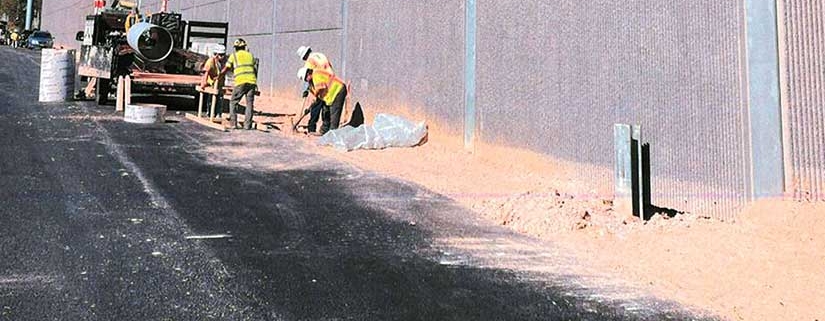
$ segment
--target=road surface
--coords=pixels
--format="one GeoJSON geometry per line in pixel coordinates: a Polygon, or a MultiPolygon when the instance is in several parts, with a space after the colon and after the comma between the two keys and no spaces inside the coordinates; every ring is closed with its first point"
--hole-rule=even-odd
{"type": "Polygon", "coordinates": [[[449,199],[417,185],[373,173],[316,154],[308,141],[271,133],[239,131],[223,133],[192,123],[173,113],[165,125],[126,124],[112,106],[98,107],[90,102],[38,103],[39,53],[0,47],[0,256],[0,320],[626,320],[699,319],[697,315],[673,303],[638,295],[639,291],[586,276],[573,259],[548,244],[521,236],[483,221],[449,199]]]}

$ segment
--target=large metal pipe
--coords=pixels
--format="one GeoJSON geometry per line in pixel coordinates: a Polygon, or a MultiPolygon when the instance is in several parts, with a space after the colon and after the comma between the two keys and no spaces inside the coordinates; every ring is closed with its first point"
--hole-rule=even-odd
{"type": "Polygon", "coordinates": [[[27,3],[27,8],[26,19],[25,30],[31,30],[33,11],[33,0],[28,0],[27,3]]]}
{"type": "Polygon", "coordinates": [[[134,49],[141,59],[151,62],[158,62],[167,58],[173,49],[174,43],[170,32],[166,29],[156,25],[144,22],[140,22],[131,27],[127,35],[127,40],[130,47],[134,49]]]}

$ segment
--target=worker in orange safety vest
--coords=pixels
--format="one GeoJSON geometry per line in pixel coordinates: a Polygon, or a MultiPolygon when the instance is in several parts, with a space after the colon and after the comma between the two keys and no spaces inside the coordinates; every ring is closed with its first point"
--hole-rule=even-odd
{"type": "MultiPolygon", "coordinates": [[[[216,45],[212,50],[212,55],[205,63],[203,69],[204,74],[201,80],[200,86],[201,90],[205,89],[207,86],[216,88],[218,93],[217,98],[218,104],[216,107],[215,116],[219,117],[222,113],[223,108],[222,103],[223,102],[222,95],[225,79],[225,77],[219,77],[223,68],[226,63],[226,47],[222,45],[216,45]]],[[[208,106],[211,99],[204,99],[204,104],[208,106]]]]}
{"type": "Polygon", "coordinates": [[[323,102],[322,125],[320,132],[317,134],[324,135],[327,131],[336,129],[339,127],[344,105],[348,91],[345,82],[341,79],[332,74],[322,70],[315,70],[305,67],[303,67],[298,70],[297,78],[301,80],[306,81],[309,85],[311,93],[317,98],[323,102]]]}
{"type": "MultiPolygon", "coordinates": [[[[315,52],[308,46],[300,46],[296,53],[305,62],[304,67],[313,70],[323,71],[328,74],[334,76],[335,74],[333,67],[325,54],[319,52],[315,52]]],[[[310,113],[310,118],[308,122],[307,129],[307,134],[315,134],[318,120],[329,115],[325,116],[319,115],[324,111],[329,109],[322,99],[316,98],[314,102],[304,111],[304,114],[310,113]]],[[[310,87],[308,82],[306,82],[302,97],[307,97],[311,88],[310,87]]]]}

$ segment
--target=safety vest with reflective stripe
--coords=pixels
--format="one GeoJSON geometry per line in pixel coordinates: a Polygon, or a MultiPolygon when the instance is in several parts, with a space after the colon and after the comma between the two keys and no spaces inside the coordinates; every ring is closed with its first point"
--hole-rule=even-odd
{"type": "Polygon", "coordinates": [[[336,74],[335,73],[331,64],[327,58],[323,53],[311,52],[305,63],[305,67],[309,69],[316,70],[321,70],[333,75],[336,74]]]}
{"type": "Polygon", "coordinates": [[[328,105],[331,105],[337,96],[345,86],[344,81],[328,72],[321,70],[313,70],[312,77],[312,88],[313,94],[317,96],[320,90],[326,88],[328,89],[326,93],[323,97],[319,97],[328,105]]]}
{"type": "MultiPolygon", "coordinates": [[[[207,75],[207,85],[212,86],[215,82],[216,78],[220,72],[222,68],[222,64],[219,58],[212,56],[207,61],[204,66],[204,70],[207,75]]],[[[219,87],[223,87],[223,81],[221,81],[219,87]]],[[[225,78],[221,77],[221,80],[225,78]]]]}
{"type": "Polygon", "coordinates": [[[255,68],[255,60],[252,54],[245,50],[239,50],[232,55],[226,65],[233,69],[234,77],[234,85],[247,84],[257,84],[255,68]]]}

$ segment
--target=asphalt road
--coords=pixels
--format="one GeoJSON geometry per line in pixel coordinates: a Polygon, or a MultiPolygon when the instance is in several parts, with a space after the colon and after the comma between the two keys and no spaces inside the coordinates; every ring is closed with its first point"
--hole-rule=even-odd
{"type": "Polygon", "coordinates": [[[576,263],[548,245],[485,223],[447,198],[420,187],[315,155],[305,141],[270,133],[236,131],[224,134],[176,117],[164,125],[126,124],[111,106],[101,108],[89,102],[37,103],[39,54],[0,46],[0,304],[0,320],[650,320],[698,318],[677,305],[656,299],[610,299],[623,288],[612,288],[606,299],[568,269],[576,263]],[[506,255],[482,250],[448,248],[442,240],[481,240],[533,245],[535,250],[506,255]],[[534,273],[499,266],[519,266],[516,258],[546,267],[552,272],[534,273]],[[195,239],[191,236],[232,235],[214,239],[195,239]]]}

